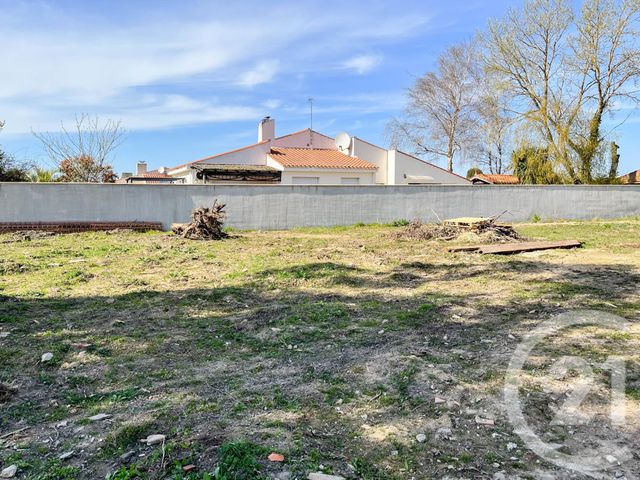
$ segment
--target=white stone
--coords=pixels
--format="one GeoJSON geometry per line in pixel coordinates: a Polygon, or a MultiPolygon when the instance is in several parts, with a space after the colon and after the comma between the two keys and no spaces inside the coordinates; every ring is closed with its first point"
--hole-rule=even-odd
{"type": "Polygon", "coordinates": [[[73,458],[74,452],[72,451],[68,451],[70,452],[66,452],[60,455],[59,458],[61,460],[66,460],[71,458],[72,456],[73,458]]]}
{"type": "Polygon", "coordinates": [[[15,465],[11,465],[11,466],[4,468],[0,473],[0,478],[12,478],[16,475],[17,471],[17,466],[15,465]]]}
{"type": "Polygon", "coordinates": [[[615,456],[611,455],[606,455],[605,458],[610,464],[613,464],[618,462],[618,460],[615,456]]]}
{"type": "Polygon", "coordinates": [[[93,422],[101,421],[112,417],[112,415],[111,414],[107,414],[101,413],[88,418],[90,419],[89,420],[93,422]]]}
{"type": "Polygon", "coordinates": [[[416,438],[417,442],[422,443],[424,443],[425,442],[427,438],[425,434],[421,433],[417,435],[416,434],[416,438]]]}
{"type": "Polygon", "coordinates": [[[166,441],[166,436],[161,434],[152,434],[154,435],[150,435],[145,439],[140,441],[144,442],[149,446],[162,443],[166,441]]]}
{"type": "Polygon", "coordinates": [[[308,476],[308,480],[345,480],[345,478],[341,476],[324,474],[325,473],[316,472],[318,473],[310,473],[308,476]]]}
{"type": "Polygon", "coordinates": [[[509,442],[506,447],[509,452],[516,449],[519,446],[515,443],[511,442],[509,442]]]}
{"type": "Polygon", "coordinates": [[[53,353],[49,352],[45,353],[44,353],[41,358],[41,362],[44,363],[51,361],[53,358],[53,353]]]}

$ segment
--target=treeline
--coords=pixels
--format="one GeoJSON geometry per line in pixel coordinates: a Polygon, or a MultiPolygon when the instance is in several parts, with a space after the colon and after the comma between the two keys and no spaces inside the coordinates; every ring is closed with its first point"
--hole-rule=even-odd
{"type": "Polygon", "coordinates": [[[586,0],[578,11],[569,0],[529,0],[520,8],[510,9],[504,18],[490,21],[486,28],[471,40],[450,47],[438,56],[436,70],[420,77],[408,92],[406,108],[402,117],[393,120],[389,126],[390,141],[394,146],[411,150],[417,155],[445,158],[449,170],[453,172],[454,160],[465,161],[487,173],[514,173],[527,183],[600,183],[615,182],[620,157],[614,139],[615,122],[604,123],[621,109],[635,107],[638,100],[637,82],[640,77],[640,52],[637,41],[640,0],[586,0]]]}

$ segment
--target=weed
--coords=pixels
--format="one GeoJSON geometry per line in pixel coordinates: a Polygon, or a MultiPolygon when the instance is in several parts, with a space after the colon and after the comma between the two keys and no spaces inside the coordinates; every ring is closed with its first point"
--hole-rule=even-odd
{"type": "Polygon", "coordinates": [[[260,474],[261,467],[257,458],[265,455],[269,450],[247,441],[238,441],[223,444],[220,448],[218,465],[213,476],[217,480],[262,480],[268,478],[260,474]]]}

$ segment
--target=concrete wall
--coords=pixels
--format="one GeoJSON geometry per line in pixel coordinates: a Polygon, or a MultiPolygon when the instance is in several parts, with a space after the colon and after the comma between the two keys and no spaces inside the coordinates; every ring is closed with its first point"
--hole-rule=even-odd
{"type": "Polygon", "coordinates": [[[259,186],[235,185],[152,185],[0,183],[0,222],[67,221],[160,221],[167,227],[174,222],[186,222],[193,207],[211,204],[215,197],[228,205],[228,226],[246,229],[281,229],[305,226],[347,225],[357,223],[389,222],[398,219],[434,221],[437,214],[440,218],[495,215],[507,210],[504,221],[527,221],[535,214],[545,219],[587,219],[596,217],[607,218],[640,215],[640,186],[633,185],[613,186],[485,186],[461,185],[400,186],[301,186],[283,185],[259,186]]]}

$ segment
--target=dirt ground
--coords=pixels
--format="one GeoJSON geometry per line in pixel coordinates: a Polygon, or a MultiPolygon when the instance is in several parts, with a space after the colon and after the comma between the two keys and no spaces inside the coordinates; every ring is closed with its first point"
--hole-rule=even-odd
{"type": "Polygon", "coordinates": [[[570,328],[544,339],[528,356],[519,392],[527,422],[541,440],[567,456],[602,458],[605,466],[597,478],[640,479],[640,219],[517,225],[518,232],[528,239],[579,239],[585,248],[502,256],[446,253],[447,242],[397,240],[393,226],[364,226],[272,232],[232,232],[231,238],[216,242],[188,241],[167,233],[85,233],[28,239],[0,234],[0,470],[16,464],[18,479],[165,479],[301,479],[320,471],[353,479],[587,479],[587,474],[560,467],[534,451],[514,429],[504,397],[505,373],[514,352],[533,329],[560,314],[590,309],[623,317],[630,323],[627,331],[590,325],[570,328]],[[555,421],[581,383],[576,369],[552,370],[565,355],[586,360],[593,378],[578,411],[588,419],[576,423],[555,421]],[[626,416],[623,425],[609,424],[611,374],[603,364],[612,357],[622,359],[627,372],[623,393],[626,416]],[[149,446],[139,441],[153,433],[167,436],[164,442],[149,446]],[[283,463],[267,461],[269,452],[282,453],[283,463]],[[182,468],[190,463],[197,467],[188,474],[182,468]]]}

